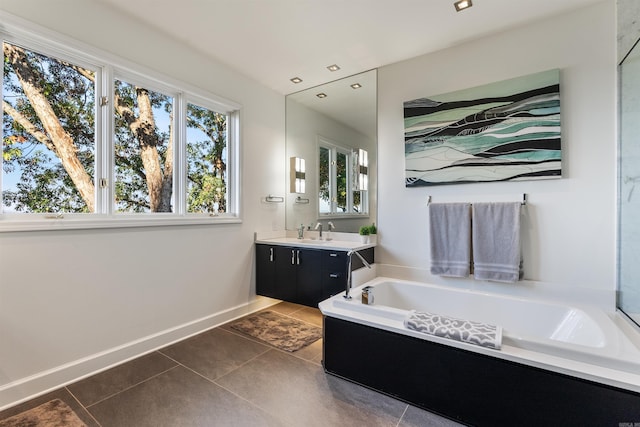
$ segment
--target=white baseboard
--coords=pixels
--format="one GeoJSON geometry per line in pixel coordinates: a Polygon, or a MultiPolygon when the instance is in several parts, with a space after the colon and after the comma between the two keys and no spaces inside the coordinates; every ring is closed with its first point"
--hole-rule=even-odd
{"type": "Polygon", "coordinates": [[[280,301],[263,297],[259,297],[250,302],[165,330],[77,360],[13,381],[0,387],[0,411],[5,409],[113,367],[120,364],[205,331],[245,315],[263,309],[280,301]]]}

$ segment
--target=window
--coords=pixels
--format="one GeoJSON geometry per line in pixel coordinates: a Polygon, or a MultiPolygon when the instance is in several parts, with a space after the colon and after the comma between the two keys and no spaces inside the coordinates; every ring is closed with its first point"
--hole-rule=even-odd
{"type": "Polygon", "coordinates": [[[3,102],[1,198],[0,229],[12,222],[52,219],[73,219],[71,228],[104,227],[115,221],[118,225],[159,225],[158,218],[172,223],[194,223],[238,220],[237,168],[238,132],[238,106],[191,88],[186,84],[146,73],[136,73],[134,65],[121,63],[117,58],[102,62],[91,55],[70,48],[67,52],[44,41],[23,43],[13,34],[3,41],[4,64],[2,94],[3,102]]]}
{"type": "Polygon", "coordinates": [[[227,213],[227,201],[228,197],[227,186],[227,116],[204,107],[189,103],[187,109],[187,212],[208,212],[214,214],[227,213]]]}
{"type": "Polygon", "coordinates": [[[339,216],[348,215],[360,215],[367,214],[367,192],[358,188],[358,154],[351,149],[341,147],[323,138],[319,138],[318,152],[319,156],[319,163],[318,167],[319,175],[319,215],[324,216],[335,215],[339,216]]]}
{"type": "Polygon", "coordinates": [[[95,71],[55,58],[43,55],[7,42],[3,44],[4,60],[3,89],[3,117],[2,200],[5,212],[49,213],[64,212],[95,212],[95,71]]]}

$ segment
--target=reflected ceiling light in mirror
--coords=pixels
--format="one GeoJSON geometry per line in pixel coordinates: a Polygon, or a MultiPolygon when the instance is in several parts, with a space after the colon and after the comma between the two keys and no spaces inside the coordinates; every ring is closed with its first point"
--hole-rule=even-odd
{"type": "Polygon", "coordinates": [[[350,88],[357,89],[362,88],[362,85],[359,83],[354,83],[350,85],[352,87],[350,88]]]}
{"type": "Polygon", "coordinates": [[[290,157],[290,193],[305,193],[305,180],[306,176],[305,165],[305,159],[296,157],[290,157]]]}
{"type": "Polygon", "coordinates": [[[327,97],[327,94],[323,93],[319,93],[316,95],[317,97],[322,99],[327,97]]]}
{"type": "Polygon", "coordinates": [[[332,72],[334,72],[340,70],[340,67],[336,64],[332,64],[334,65],[327,66],[327,69],[332,72]]]}
{"type": "Polygon", "coordinates": [[[471,7],[473,4],[472,5],[472,0],[459,0],[454,3],[454,6],[457,12],[459,12],[466,9],[471,7]]]}
{"type": "Polygon", "coordinates": [[[358,190],[364,191],[368,191],[368,152],[363,149],[358,149],[358,190]]]}
{"type": "Polygon", "coordinates": [[[298,77],[294,77],[289,80],[295,84],[301,83],[303,81],[302,79],[298,77]]]}

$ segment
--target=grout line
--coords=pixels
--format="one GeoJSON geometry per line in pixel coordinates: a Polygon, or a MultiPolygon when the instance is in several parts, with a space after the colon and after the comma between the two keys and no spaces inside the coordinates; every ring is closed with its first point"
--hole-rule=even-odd
{"type": "Polygon", "coordinates": [[[280,422],[285,422],[286,420],[281,419],[275,414],[271,413],[271,412],[242,396],[222,385],[217,382],[217,380],[226,376],[236,371],[261,356],[273,350],[272,348],[267,348],[264,352],[260,353],[228,372],[215,379],[208,378],[208,377],[174,359],[169,356],[165,355],[166,357],[175,362],[180,366],[218,387],[219,387],[227,392],[248,403],[252,406],[269,415],[280,422]]]}
{"type": "Polygon", "coordinates": [[[408,403],[404,410],[398,421],[396,425],[396,427],[399,427],[407,411],[408,411],[409,406],[408,403]]]}
{"type": "Polygon", "coordinates": [[[81,407],[84,411],[90,418],[94,420],[99,427],[102,427],[102,425],[87,408],[83,404],[67,386],[63,387],[81,407]]]}
{"type": "Polygon", "coordinates": [[[145,379],[144,380],[129,386],[121,390],[99,400],[87,406],[87,410],[92,407],[122,393],[140,385],[149,381],[174,369],[178,367],[178,365],[176,365],[145,379]]]}

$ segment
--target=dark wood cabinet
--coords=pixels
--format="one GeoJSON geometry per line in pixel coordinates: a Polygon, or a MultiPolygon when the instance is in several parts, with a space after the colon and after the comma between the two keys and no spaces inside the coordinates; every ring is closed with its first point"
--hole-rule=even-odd
{"type": "MultiPolygon", "coordinates": [[[[256,294],[313,307],[317,307],[319,302],[345,290],[348,276],[347,272],[348,264],[347,252],[336,250],[311,249],[278,245],[256,244],[256,294]]],[[[373,247],[360,252],[368,262],[373,263],[373,247]]],[[[354,256],[352,262],[352,270],[362,267],[361,261],[354,256]]]]}
{"type": "Polygon", "coordinates": [[[322,263],[321,300],[324,300],[345,290],[348,276],[348,263],[347,252],[343,251],[325,250],[322,254],[322,263]]]}
{"type": "Polygon", "coordinates": [[[318,250],[276,245],[270,245],[256,244],[256,290],[257,294],[300,304],[316,306],[321,299],[321,252],[318,250]]]}

